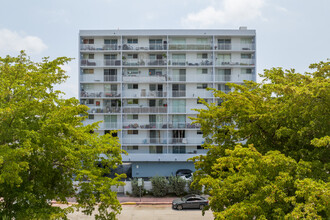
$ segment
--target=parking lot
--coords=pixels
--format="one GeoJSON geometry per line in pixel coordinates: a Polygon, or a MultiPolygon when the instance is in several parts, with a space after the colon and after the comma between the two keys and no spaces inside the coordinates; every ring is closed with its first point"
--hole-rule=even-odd
{"type": "MultiPolygon", "coordinates": [[[[191,210],[180,210],[180,211],[172,209],[171,205],[123,205],[122,208],[123,208],[122,212],[118,217],[119,220],[169,220],[167,219],[174,220],[182,220],[186,219],[193,220],[209,220],[213,219],[212,211],[207,211],[203,217],[202,215],[202,211],[197,209],[198,210],[189,209],[191,210]]],[[[91,220],[95,218],[92,216],[86,216],[78,212],[77,213],[71,214],[68,217],[73,220],[91,220]]]]}

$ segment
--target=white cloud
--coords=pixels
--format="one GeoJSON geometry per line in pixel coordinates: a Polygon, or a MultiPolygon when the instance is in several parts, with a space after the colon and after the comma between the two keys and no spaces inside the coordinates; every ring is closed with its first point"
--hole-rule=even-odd
{"type": "Polygon", "coordinates": [[[17,32],[6,29],[0,29],[0,50],[2,54],[6,54],[17,53],[21,50],[25,50],[28,53],[34,54],[38,54],[47,49],[47,47],[41,39],[35,36],[31,36],[17,33],[17,32]]]}
{"type": "Polygon", "coordinates": [[[259,18],[263,18],[261,11],[265,4],[265,0],[223,0],[220,5],[213,0],[211,6],[209,6],[196,13],[191,13],[181,20],[183,26],[188,27],[209,27],[214,25],[223,24],[228,24],[245,22],[251,20],[259,18]]]}

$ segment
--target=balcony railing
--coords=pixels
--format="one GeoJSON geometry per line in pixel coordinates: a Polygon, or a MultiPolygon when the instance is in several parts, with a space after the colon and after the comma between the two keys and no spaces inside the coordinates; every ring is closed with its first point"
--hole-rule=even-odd
{"type": "Polygon", "coordinates": [[[170,144],[181,144],[179,145],[186,144],[196,144],[200,145],[204,143],[204,139],[202,138],[170,138],[170,144]]]}
{"type": "Polygon", "coordinates": [[[91,107],[88,111],[88,113],[94,113],[92,114],[99,113],[120,113],[121,109],[120,107],[91,107]]]}
{"type": "Polygon", "coordinates": [[[173,91],[171,92],[172,96],[173,97],[185,97],[186,95],[186,91],[173,91]]]}
{"type": "MultiPolygon", "coordinates": [[[[167,96],[167,92],[157,91],[146,91],[142,89],[142,90],[135,92],[124,91],[124,97],[130,98],[134,98],[136,97],[140,98],[145,97],[149,97],[153,98],[153,97],[157,98],[158,96],[158,98],[165,97],[167,96]]],[[[146,82],[145,80],[144,82],[146,82]]]]}
{"type": "Polygon", "coordinates": [[[169,44],[169,50],[212,50],[212,44],[169,44]]]}
{"type": "Polygon", "coordinates": [[[117,97],[121,97],[121,94],[119,92],[113,91],[108,91],[104,92],[100,91],[81,91],[81,95],[80,93],[81,98],[86,97],[91,98],[95,98],[100,97],[100,98],[117,97]]]}
{"type": "Polygon", "coordinates": [[[126,82],[147,82],[145,83],[152,82],[165,82],[166,80],[166,75],[159,75],[149,76],[141,75],[137,74],[139,75],[124,75],[123,77],[123,81],[126,82]]]}
{"type": "Polygon", "coordinates": [[[209,66],[213,64],[213,63],[212,59],[197,59],[193,60],[177,59],[173,59],[169,61],[169,65],[174,66],[209,66]]]}
{"type": "Polygon", "coordinates": [[[136,123],[128,122],[124,122],[123,125],[123,129],[165,129],[167,128],[167,124],[165,123],[156,123],[158,122],[153,123],[149,122],[150,123],[136,123]]]}
{"type": "Polygon", "coordinates": [[[167,142],[166,138],[139,138],[127,137],[123,137],[121,141],[122,144],[166,144],[167,142]]]}
{"type": "Polygon", "coordinates": [[[126,66],[165,66],[167,63],[168,62],[164,59],[144,59],[146,60],[140,59],[124,59],[123,61],[123,65],[126,66]]]}
{"type": "Polygon", "coordinates": [[[100,50],[105,51],[120,50],[121,46],[117,44],[82,44],[80,48],[82,50],[100,50]]]}
{"type": "Polygon", "coordinates": [[[215,81],[230,82],[231,80],[231,75],[219,74],[219,73],[215,75],[215,81]]]}
{"type": "Polygon", "coordinates": [[[124,107],[123,109],[123,113],[127,113],[131,114],[138,113],[167,113],[167,107],[147,107],[141,106],[143,107],[124,107]]]}
{"type": "Polygon", "coordinates": [[[117,76],[96,76],[93,74],[83,74],[81,75],[80,76],[80,81],[83,82],[117,82],[119,77],[117,76]]]}
{"type": "Polygon", "coordinates": [[[99,129],[105,130],[110,129],[108,130],[115,129],[121,129],[121,127],[119,122],[104,122],[99,124],[99,129]]]}
{"type": "Polygon", "coordinates": [[[216,50],[231,50],[244,51],[255,50],[255,44],[240,44],[224,43],[218,43],[215,47],[216,50]]]}
{"type": "Polygon", "coordinates": [[[218,60],[216,63],[217,66],[252,66],[256,63],[254,63],[254,59],[242,59],[240,60],[228,60],[224,61],[222,60],[218,60]]]}
{"type": "Polygon", "coordinates": [[[100,60],[92,59],[82,59],[81,62],[81,66],[120,66],[121,64],[121,60],[109,59],[100,60]]]}

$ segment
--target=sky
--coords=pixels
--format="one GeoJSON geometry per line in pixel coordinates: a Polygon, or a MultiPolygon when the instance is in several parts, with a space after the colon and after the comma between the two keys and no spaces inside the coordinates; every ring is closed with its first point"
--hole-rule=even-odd
{"type": "MultiPolygon", "coordinates": [[[[62,56],[76,58],[64,67],[70,77],[67,82],[57,87],[66,93],[65,98],[78,97],[78,38],[79,30],[90,29],[94,30],[103,29],[186,29],[190,28],[205,29],[237,29],[241,26],[246,26],[250,29],[256,29],[257,50],[256,54],[257,62],[257,72],[262,73],[264,69],[269,69],[273,67],[282,67],[286,69],[294,68],[298,72],[308,71],[309,64],[321,61],[326,61],[330,56],[330,0],[190,0],[96,0],[91,1],[81,0],[0,0],[0,57],[5,57],[6,55],[17,56],[20,50],[25,50],[34,62],[39,62],[44,57],[56,58],[62,56]]],[[[258,76],[257,81],[262,80],[258,76]]]]}

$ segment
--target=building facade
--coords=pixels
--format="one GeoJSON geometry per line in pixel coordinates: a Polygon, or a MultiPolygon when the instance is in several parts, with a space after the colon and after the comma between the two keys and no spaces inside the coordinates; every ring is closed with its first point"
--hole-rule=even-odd
{"type": "Polygon", "coordinates": [[[115,135],[119,137],[122,148],[129,154],[123,156],[123,162],[132,163],[132,177],[168,176],[173,175],[179,169],[194,169],[193,163],[187,161],[187,159],[207,152],[203,147],[203,135],[198,124],[193,124],[190,117],[196,117],[196,112],[192,109],[205,108],[200,102],[201,97],[208,102],[218,102],[206,88],[214,88],[227,92],[231,90],[224,84],[228,82],[241,83],[245,80],[256,80],[256,32],[242,27],[237,30],[81,30],[79,34],[79,68],[80,72],[79,89],[79,98],[81,102],[89,107],[89,116],[83,123],[88,124],[98,121],[102,121],[98,133],[102,135],[115,130],[119,130],[115,135]]]}

